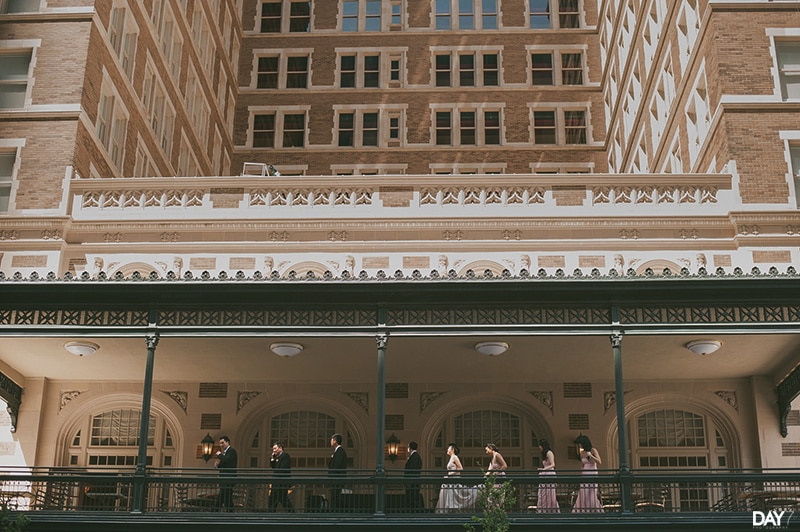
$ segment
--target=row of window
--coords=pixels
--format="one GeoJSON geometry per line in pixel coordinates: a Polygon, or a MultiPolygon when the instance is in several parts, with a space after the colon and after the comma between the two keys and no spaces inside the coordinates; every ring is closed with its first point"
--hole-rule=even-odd
{"type": "MultiPolygon", "coordinates": [[[[484,51],[463,52],[459,51],[434,52],[432,67],[432,85],[439,87],[494,87],[502,84],[500,63],[502,59],[500,53],[484,51]]],[[[337,64],[338,88],[391,88],[405,85],[405,67],[407,59],[404,53],[378,52],[352,52],[340,54],[337,64]]],[[[255,89],[310,89],[311,55],[307,53],[298,54],[276,51],[272,53],[259,55],[255,62],[255,89]]],[[[529,84],[534,86],[583,85],[586,81],[584,51],[579,49],[563,50],[537,50],[529,55],[529,84]]]]}
{"type": "MultiPolygon", "coordinates": [[[[503,144],[503,114],[501,109],[459,108],[439,109],[433,112],[433,143],[438,146],[490,146],[503,144]]],[[[387,147],[404,145],[405,117],[403,110],[354,110],[337,110],[335,122],[336,142],[339,147],[387,147]]],[[[252,148],[294,148],[307,146],[307,112],[277,111],[254,114],[252,118],[252,148]]],[[[571,144],[576,145],[587,144],[589,137],[586,110],[557,108],[548,110],[538,109],[532,112],[533,145],[571,144]]]]}
{"type": "MultiPolygon", "coordinates": [[[[411,3],[420,3],[425,0],[339,0],[339,30],[343,32],[370,32],[395,31],[407,28],[407,11],[412,8],[411,3]]],[[[430,0],[433,12],[431,29],[443,31],[496,30],[501,28],[502,0],[430,0]]],[[[312,0],[265,0],[260,5],[258,25],[260,33],[291,33],[312,31],[312,0]]],[[[550,29],[569,29],[582,27],[582,0],[526,0],[525,5],[528,28],[533,30],[550,29]]]]}

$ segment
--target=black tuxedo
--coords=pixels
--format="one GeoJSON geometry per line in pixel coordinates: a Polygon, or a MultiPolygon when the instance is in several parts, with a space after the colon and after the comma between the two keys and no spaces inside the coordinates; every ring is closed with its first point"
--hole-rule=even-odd
{"type": "Polygon", "coordinates": [[[289,477],[291,469],[291,459],[289,454],[283,451],[276,457],[271,458],[270,462],[270,466],[273,470],[273,476],[277,479],[273,482],[269,500],[269,510],[275,512],[279,503],[282,504],[285,511],[294,512],[294,508],[288,496],[288,491],[291,483],[287,480],[277,480],[281,477],[289,477]]]}
{"type": "MultiPolygon", "coordinates": [[[[219,463],[215,466],[220,470],[220,477],[235,477],[238,463],[238,456],[236,450],[229,446],[226,451],[218,456],[219,463]]],[[[233,482],[223,480],[220,484],[220,490],[218,497],[217,506],[220,508],[233,508],[233,482]]]]}
{"type": "MultiPolygon", "coordinates": [[[[420,486],[419,482],[412,482],[406,485],[405,494],[405,506],[410,511],[420,510],[424,508],[424,501],[420,493],[420,486]]],[[[405,466],[405,477],[413,479],[419,477],[422,467],[422,459],[418,451],[412,451],[408,457],[405,466]]]]}
{"type": "MultiPolygon", "coordinates": [[[[328,468],[329,476],[334,477],[346,475],[347,461],[347,455],[345,449],[341,446],[337,446],[330,458],[328,468]]],[[[341,498],[342,485],[332,485],[330,491],[330,505],[331,509],[335,510],[342,507],[341,498]]]]}

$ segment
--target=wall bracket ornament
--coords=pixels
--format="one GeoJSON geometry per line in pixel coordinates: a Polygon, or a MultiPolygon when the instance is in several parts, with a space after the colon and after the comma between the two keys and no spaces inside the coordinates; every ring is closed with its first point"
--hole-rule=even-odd
{"type": "Polygon", "coordinates": [[[252,400],[262,393],[259,391],[239,391],[238,394],[237,404],[237,408],[236,412],[237,414],[252,400]]]}
{"type": "Polygon", "coordinates": [[[735,391],[718,390],[720,391],[714,391],[714,394],[732,407],[738,412],[738,403],[736,393],[735,391]]]}
{"type": "Polygon", "coordinates": [[[76,398],[86,391],[76,390],[71,390],[69,391],[61,391],[60,397],[58,413],[69,404],[72,400],[76,398]]]}
{"type": "Polygon", "coordinates": [[[552,416],[553,412],[553,391],[530,391],[529,393],[535,398],[540,401],[543,405],[549,409],[552,416]]]}
{"type": "MultiPolygon", "coordinates": [[[[614,406],[616,402],[616,391],[605,391],[603,395],[604,403],[604,414],[608,412],[608,410],[614,406]]],[[[631,393],[627,389],[624,393],[625,394],[631,393]]]]}
{"type": "Polygon", "coordinates": [[[170,397],[170,398],[178,404],[185,413],[187,412],[188,402],[188,392],[184,391],[171,391],[163,390],[161,391],[170,397]]]}
{"type": "Polygon", "coordinates": [[[421,392],[419,396],[420,400],[420,414],[434,401],[442,395],[448,392],[443,391],[434,391],[432,392],[421,392]]]}
{"type": "Polygon", "coordinates": [[[369,402],[368,398],[369,396],[368,392],[345,392],[345,394],[363,408],[365,412],[369,413],[369,402]]]}

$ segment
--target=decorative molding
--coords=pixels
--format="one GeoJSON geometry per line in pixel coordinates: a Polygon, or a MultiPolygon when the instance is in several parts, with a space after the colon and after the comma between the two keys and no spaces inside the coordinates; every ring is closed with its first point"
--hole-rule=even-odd
{"type": "Polygon", "coordinates": [[[529,393],[551,411],[551,416],[553,413],[553,391],[530,391],[529,393]]]}
{"type": "MultiPolygon", "coordinates": [[[[608,410],[614,406],[616,402],[616,391],[606,391],[603,393],[604,407],[604,416],[608,411],[608,410]]],[[[630,393],[630,390],[625,390],[624,394],[630,393]]]]}
{"type": "Polygon", "coordinates": [[[237,401],[237,408],[236,412],[237,414],[252,400],[258,396],[263,392],[257,391],[239,391],[237,401]]]}
{"type": "Polygon", "coordinates": [[[775,390],[777,397],[780,428],[780,433],[784,438],[788,436],[788,426],[787,421],[791,408],[791,404],[794,399],[800,395],[800,365],[798,365],[777,385],[775,390]]]}
{"type": "Polygon", "coordinates": [[[433,402],[441,396],[449,392],[445,391],[434,391],[430,392],[421,392],[419,396],[420,414],[433,402]]]}
{"type": "Polygon", "coordinates": [[[355,402],[367,413],[369,413],[369,396],[368,392],[344,392],[347,396],[355,402]]]}
{"type": "Polygon", "coordinates": [[[75,390],[69,391],[61,391],[58,412],[60,415],[61,410],[66,407],[69,403],[80,395],[86,392],[85,391],[75,390]]]}
{"type": "Polygon", "coordinates": [[[738,412],[739,411],[738,406],[737,396],[735,391],[718,390],[720,391],[714,391],[714,394],[732,407],[738,412]]]}
{"type": "Polygon", "coordinates": [[[170,398],[178,404],[185,413],[187,412],[188,402],[188,392],[184,391],[171,391],[163,390],[161,391],[170,397],[170,398]]]}

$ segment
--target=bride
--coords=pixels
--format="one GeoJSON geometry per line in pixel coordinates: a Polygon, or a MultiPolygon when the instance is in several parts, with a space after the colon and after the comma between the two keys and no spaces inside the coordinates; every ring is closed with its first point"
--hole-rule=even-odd
{"type": "MultiPolygon", "coordinates": [[[[442,485],[436,507],[436,513],[442,513],[463,510],[475,509],[478,494],[476,487],[467,487],[457,483],[451,484],[447,483],[442,485]]],[[[463,469],[461,462],[458,456],[459,452],[458,448],[454,443],[450,443],[447,449],[447,453],[450,458],[447,465],[447,478],[458,477],[463,469]]]]}

